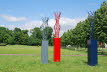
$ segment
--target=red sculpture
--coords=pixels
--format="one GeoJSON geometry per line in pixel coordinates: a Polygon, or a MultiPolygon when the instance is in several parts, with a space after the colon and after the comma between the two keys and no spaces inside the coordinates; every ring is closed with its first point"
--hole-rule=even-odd
{"type": "Polygon", "coordinates": [[[60,18],[61,12],[57,13],[55,13],[55,18],[56,22],[54,28],[55,32],[54,39],[54,62],[60,62],[60,40],[59,36],[60,28],[59,20],[60,18]]]}
{"type": "Polygon", "coordinates": [[[55,15],[55,18],[56,22],[54,27],[55,33],[55,38],[59,38],[60,26],[59,21],[61,13],[61,12],[53,14],[55,15]]]}

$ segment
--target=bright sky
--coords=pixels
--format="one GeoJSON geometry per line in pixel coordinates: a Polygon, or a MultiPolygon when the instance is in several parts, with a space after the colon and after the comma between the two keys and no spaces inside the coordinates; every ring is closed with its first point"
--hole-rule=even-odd
{"type": "Polygon", "coordinates": [[[0,26],[4,26],[10,28],[8,29],[13,29],[14,27],[18,27],[24,29],[31,29],[35,27],[39,27],[42,23],[41,21],[41,17],[42,17],[46,16],[50,18],[49,23],[50,26],[53,27],[55,22],[54,19],[54,12],[58,11],[62,12],[60,23],[61,25],[61,34],[69,29],[74,28],[79,21],[82,21],[87,18],[87,12],[91,10],[91,11],[95,11],[96,9],[100,8],[101,3],[105,0],[0,0],[0,26]]]}

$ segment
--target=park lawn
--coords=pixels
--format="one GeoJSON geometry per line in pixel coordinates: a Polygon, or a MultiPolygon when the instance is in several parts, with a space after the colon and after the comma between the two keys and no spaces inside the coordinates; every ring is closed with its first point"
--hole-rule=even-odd
{"type": "Polygon", "coordinates": [[[31,46],[21,45],[9,45],[5,46],[0,46],[0,54],[39,54],[40,52],[40,47],[31,46]]]}
{"type": "MultiPolygon", "coordinates": [[[[41,46],[33,46],[19,45],[9,45],[5,46],[0,46],[0,54],[32,54],[41,55],[41,46]]],[[[86,52],[77,51],[79,52],[75,51],[74,51],[67,49],[61,49],[61,54],[64,55],[76,55],[74,54],[78,55],[82,54],[86,54],[86,52]]],[[[53,55],[53,47],[51,46],[49,46],[48,51],[49,49],[48,53],[49,51],[49,55],[53,55]]]]}
{"type": "MultiPolygon", "coordinates": [[[[107,72],[107,56],[98,56],[98,65],[96,66],[91,66],[87,65],[87,56],[61,56],[61,62],[56,63],[54,62],[53,61],[53,47],[49,47],[49,63],[47,64],[41,64],[41,56],[40,58],[41,47],[30,46],[16,45],[9,45],[7,46],[3,46],[1,47],[0,45],[0,54],[8,54],[6,53],[11,54],[39,54],[39,56],[0,56],[0,72],[107,72]]],[[[66,55],[84,54],[88,54],[86,52],[80,51],[75,51],[67,49],[61,49],[61,54],[66,55]]]]}
{"type": "Polygon", "coordinates": [[[57,63],[54,63],[53,61],[53,57],[51,56],[49,56],[49,63],[47,64],[41,64],[41,60],[40,56],[0,56],[0,72],[107,72],[107,57],[105,56],[101,57],[103,56],[99,56],[99,64],[97,66],[93,66],[93,67],[87,65],[87,57],[85,56],[62,56],[61,58],[61,62],[57,63]]]}

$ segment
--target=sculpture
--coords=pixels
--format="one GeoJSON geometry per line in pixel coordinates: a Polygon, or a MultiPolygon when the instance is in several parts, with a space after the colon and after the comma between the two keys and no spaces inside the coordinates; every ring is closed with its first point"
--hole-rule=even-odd
{"type": "Polygon", "coordinates": [[[97,55],[98,57],[97,52],[97,40],[94,39],[94,27],[96,16],[95,17],[95,12],[89,12],[88,15],[88,19],[90,23],[90,40],[88,40],[88,45],[89,43],[88,48],[88,65],[93,66],[97,65],[98,63],[98,59],[97,55]]]}
{"type": "Polygon", "coordinates": [[[47,17],[43,17],[42,19],[43,23],[40,27],[42,31],[42,40],[43,38],[42,43],[41,58],[42,64],[47,64],[48,62],[48,42],[47,38],[48,32],[48,27],[47,29],[48,25],[48,22],[49,18],[47,17]]]}
{"type": "Polygon", "coordinates": [[[57,12],[53,15],[55,15],[55,18],[56,22],[54,26],[55,35],[54,38],[54,62],[60,62],[60,40],[62,39],[59,38],[60,26],[59,21],[61,13],[62,12],[57,12]]]}

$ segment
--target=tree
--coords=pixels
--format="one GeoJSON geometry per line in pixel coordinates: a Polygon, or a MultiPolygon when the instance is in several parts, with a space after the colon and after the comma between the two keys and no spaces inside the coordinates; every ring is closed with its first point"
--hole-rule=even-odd
{"type": "Polygon", "coordinates": [[[101,5],[100,9],[97,10],[95,14],[96,18],[95,25],[95,35],[96,39],[102,42],[103,42],[107,43],[107,2],[104,1],[101,5]]]}
{"type": "Polygon", "coordinates": [[[15,41],[15,44],[27,45],[28,43],[29,38],[28,40],[29,37],[28,34],[28,30],[22,30],[19,28],[15,28],[13,32],[14,32],[13,37],[15,41]]]}
{"type": "Polygon", "coordinates": [[[31,30],[32,36],[35,38],[41,39],[42,37],[42,33],[40,29],[41,28],[36,27],[35,28],[31,30]]]}
{"type": "MultiPolygon", "coordinates": [[[[87,40],[91,39],[90,38],[90,20],[89,22],[88,17],[85,21],[81,22],[79,22],[75,28],[71,30],[69,30],[69,31],[64,33],[62,36],[62,44],[65,45],[69,44],[81,46],[85,46],[85,48],[87,44],[87,40]]],[[[106,42],[107,44],[107,3],[105,0],[101,5],[100,9],[96,10],[94,14],[95,22],[94,35],[95,39],[102,42],[106,42]]]]}
{"type": "Polygon", "coordinates": [[[9,37],[8,40],[8,44],[13,45],[15,44],[14,37],[9,37]]]}
{"type": "Polygon", "coordinates": [[[9,29],[4,27],[0,27],[0,43],[7,43],[8,45],[8,40],[11,36],[11,33],[9,29]]]}
{"type": "Polygon", "coordinates": [[[14,36],[15,44],[21,44],[22,41],[21,36],[22,38],[22,33],[20,28],[15,28],[13,32],[14,32],[14,36]]]}
{"type": "Polygon", "coordinates": [[[31,30],[32,35],[30,36],[29,41],[29,45],[41,45],[42,37],[42,33],[40,29],[41,28],[36,27],[35,28],[31,30]]]}

